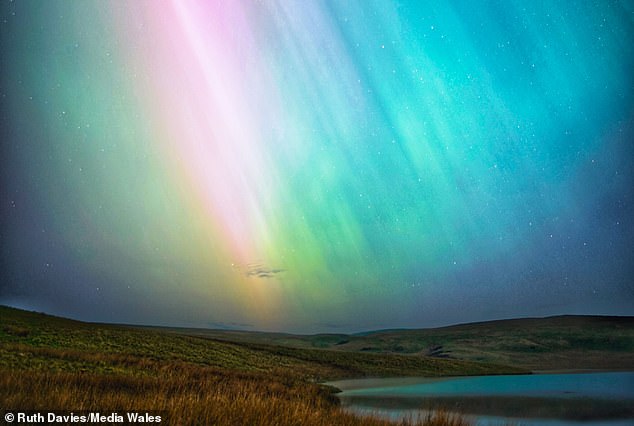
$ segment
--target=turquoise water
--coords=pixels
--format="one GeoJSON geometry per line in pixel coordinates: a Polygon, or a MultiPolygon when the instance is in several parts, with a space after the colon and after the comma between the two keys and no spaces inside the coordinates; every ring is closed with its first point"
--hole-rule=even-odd
{"type": "Polygon", "coordinates": [[[396,419],[425,415],[429,409],[440,407],[467,416],[478,426],[503,424],[551,426],[574,425],[634,425],[634,372],[613,372],[608,373],[542,374],[535,375],[485,376],[433,379],[375,379],[332,383],[344,390],[339,396],[347,410],[365,415],[371,414],[396,419]]]}

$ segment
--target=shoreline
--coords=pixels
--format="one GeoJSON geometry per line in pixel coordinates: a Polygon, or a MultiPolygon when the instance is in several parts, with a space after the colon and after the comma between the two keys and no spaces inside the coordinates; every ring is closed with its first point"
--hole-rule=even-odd
{"type": "Polygon", "coordinates": [[[494,376],[512,376],[562,374],[582,374],[605,373],[621,373],[634,372],[634,369],[624,367],[621,369],[591,369],[587,368],[573,369],[533,370],[525,374],[482,374],[476,375],[454,376],[449,375],[432,377],[418,376],[388,377],[370,377],[327,381],[320,384],[335,388],[339,390],[336,394],[354,390],[358,390],[377,387],[377,386],[384,387],[400,386],[439,382],[451,379],[475,377],[494,376]]]}

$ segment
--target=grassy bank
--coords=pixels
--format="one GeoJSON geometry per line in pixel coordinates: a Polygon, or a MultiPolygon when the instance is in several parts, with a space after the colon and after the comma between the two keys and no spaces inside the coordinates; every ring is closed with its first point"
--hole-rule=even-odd
{"type": "MultiPolygon", "coordinates": [[[[34,372],[1,372],[0,377],[0,398],[8,409],[49,410],[53,407],[76,412],[98,412],[103,413],[148,412],[153,415],[161,415],[163,424],[192,425],[364,425],[389,426],[389,422],[376,419],[361,419],[340,410],[333,396],[327,388],[286,377],[273,377],[256,373],[243,374],[196,367],[173,366],[164,370],[161,377],[110,374],[34,372]]],[[[461,419],[448,417],[440,414],[413,424],[428,425],[465,425],[461,419]]]]}
{"type": "MultiPolygon", "coordinates": [[[[151,330],[109,325],[84,323],[0,306],[0,399],[4,410],[59,410],[108,413],[146,410],[163,416],[167,424],[342,425],[388,425],[384,420],[360,419],[341,410],[331,388],[317,384],[321,381],[338,378],[372,376],[453,375],[517,373],[523,370],[502,366],[417,356],[345,352],[248,343],[237,343],[151,330]]],[[[462,420],[440,415],[420,422],[429,425],[460,425],[462,420]]]]}

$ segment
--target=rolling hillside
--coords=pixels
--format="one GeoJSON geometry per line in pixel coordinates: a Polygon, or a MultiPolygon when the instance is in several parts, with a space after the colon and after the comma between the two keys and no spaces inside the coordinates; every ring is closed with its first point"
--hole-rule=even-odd
{"type": "Polygon", "coordinates": [[[270,343],[298,348],[318,348],[349,352],[358,352],[384,354],[413,354],[440,358],[469,360],[511,365],[532,370],[587,369],[634,369],[634,317],[578,316],[557,316],[553,317],[503,320],[459,325],[430,329],[415,329],[383,330],[350,335],[342,334],[294,335],[289,334],[190,329],[170,329],[175,333],[246,343],[270,343]]]}
{"type": "MultiPolygon", "coordinates": [[[[294,348],[270,344],[223,341],[153,329],[81,322],[0,306],[0,399],[3,403],[0,414],[31,410],[118,413],[144,411],[153,416],[161,416],[163,424],[224,424],[296,425],[390,426],[387,420],[360,418],[343,411],[333,393],[337,389],[317,383],[330,379],[350,377],[423,375],[427,376],[522,373],[521,369],[490,364],[416,356],[294,348]]],[[[402,425],[437,426],[461,426],[467,423],[459,419],[440,414],[402,425]]]]}

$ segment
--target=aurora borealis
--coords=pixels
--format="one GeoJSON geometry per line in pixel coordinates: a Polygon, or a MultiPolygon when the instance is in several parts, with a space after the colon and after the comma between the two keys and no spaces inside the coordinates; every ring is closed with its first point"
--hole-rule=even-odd
{"type": "Polygon", "coordinates": [[[634,315],[634,145],[634,3],[630,1],[182,1],[57,1],[2,2],[2,161],[2,277],[0,302],[86,320],[303,332],[429,326],[501,318],[566,314],[634,315]]]}

